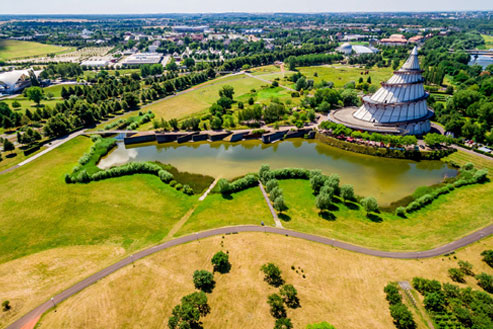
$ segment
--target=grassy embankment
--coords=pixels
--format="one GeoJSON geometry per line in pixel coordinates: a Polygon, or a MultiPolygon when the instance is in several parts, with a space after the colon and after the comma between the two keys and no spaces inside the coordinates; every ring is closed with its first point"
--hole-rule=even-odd
{"type": "MultiPolygon", "coordinates": [[[[405,219],[390,213],[383,212],[369,220],[365,212],[359,205],[338,202],[328,216],[320,216],[315,204],[315,199],[308,181],[300,180],[281,180],[280,185],[283,190],[286,203],[289,208],[283,216],[283,224],[286,228],[329,237],[372,248],[386,250],[426,250],[450,242],[488,225],[493,222],[493,182],[462,187],[440,197],[422,209],[407,215],[405,219]]],[[[224,225],[241,224],[240,220],[234,221],[234,211],[229,216],[225,211],[221,211],[221,203],[227,203],[227,200],[215,195],[217,206],[209,208],[206,212],[198,208],[179,234],[183,234],[208,228],[201,219],[205,217],[217,219],[215,225],[220,226],[220,219],[224,225]]],[[[492,163],[477,156],[457,152],[450,156],[453,160],[463,158],[462,163],[473,162],[478,169],[484,168],[489,169],[490,177],[493,170],[492,163]]]]}
{"type": "Polygon", "coordinates": [[[36,42],[27,41],[11,40],[4,40],[0,40],[0,61],[5,61],[24,58],[36,57],[45,56],[49,54],[59,54],[71,51],[75,49],[72,47],[67,47],[52,45],[44,44],[36,42]]]}
{"type": "MultiPolygon", "coordinates": [[[[278,265],[286,282],[294,285],[298,292],[301,308],[287,310],[295,328],[305,328],[308,323],[327,321],[339,329],[372,328],[395,329],[383,289],[389,281],[410,281],[416,276],[452,283],[447,272],[450,267],[457,267],[457,260],[466,260],[473,264],[473,269],[476,273],[492,271],[481,259],[480,252],[492,246],[493,238],[486,239],[463,249],[453,256],[419,260],[401,260],[377,258],[284,236],[260,233],[241,233],[237,235],[213,237],[166,250],[136,262],[135,267],[127,266],[57,306],[57,313],[51,312],[42,318],[39,328],[119,328],[126,327],[165,328],[172,309],[179,301],[181,297],[194,291],[192,280],[193,271],[197,269],[212,269],[210,260],[215,251],[228,250],[232,267],[229,274],[215,274],[216,286],[207,298],[212,312],[203,319],[204,328],[272,328],[274,324],[267,302],[267,296],[278,291],[264,282],[260,267],[268,261],[278,265]],[[298,272],[291,270],[293,265],[298,272]]],[[[458,285],[480,290],[472,277],[466,277],[466,283],[458,285]]]]}

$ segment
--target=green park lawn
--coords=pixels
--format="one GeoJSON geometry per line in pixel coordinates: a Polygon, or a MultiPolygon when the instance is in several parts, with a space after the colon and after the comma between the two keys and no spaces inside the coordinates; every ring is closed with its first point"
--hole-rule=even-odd
{"type": "Polygon", "coordinates": [[[3,39],[5,40],[0,40],[0,60],[4,61],[24,58],[44,56],[48,54],[57,54],[65,52],[71,51],[75,48],[43,44],[36,42],[27,41],[11,40],[7,40],[3,39]]]}
{"type": "Polygon", "coordinates": [[[215,102],[219,98],[218,93],[221,88],[225,85],[232,85],[235,91],[234,95],[235,99],[245,94],[249,93],[251,89],[257,89],[266,83],[259,80],[242,75],[223,78],[219,78],[191,88],[186,92],[173,97],[169,97],[163,100],[144,107],[145,110],[152,110],[155,114],[157,119],[162,118],[168,120],[172,118],[180,118],[203,112],[215,102]]]}
{"type": "Polygon", "coordinates": [[[341,202],[336,203],[336,208],[327,216],[319,216],[318,210],[315,206],[315,197],[312,193],[309,181],[299,180],[280,181],[280,185],[283,190],[286,203],[289,208],[286,212],[288,219],[283,221],[284,227],[313,234],[322,235],[359,245],[382,250],[426,250],[450,242],[492,223],[493,219],[493,183],[463,187],[448,194],[441,196],[431,204],[422,209],[403,218],[387,213],[379,214],[380,219],[370,220],[363,209],[354,205],[350,208],[341,202]],[[478,200],[490,200],[490,202],[482,202],[478,200]]]}
{"type": "MultiPolygon", "coordinates": [[[[36,103],[23,96],[21,93],[17,96],[12,98],[8,98],[0,101],[0,102],[4,102],[10,106],[14,110],[20,111],[24,113],[26,109],[30,109],[31,111],[36,110],[36,103]],[[20,108],[14,109],[12,105],[14,102],[18,102],[21,106],[20,108]]],[[[53,94],[51,99],[45,99],[41,101],[40,106],[49,106],[53,108],[56,104],[61,101],[61,90],[64,85],[54,85],[56,86],[51,86],[44,88],[45,97],[49,93],[53,94]]],[[[65,85],[66,88],[70,86],[65,85]]]]}
{"type": "Polygon", "coordinates": [[[489,35],[482,34],[481,36],[482,36],[485,42],[485,44],[477,48],[480,49],[484,50],[488,50],[492,48],[493,48],[493,36],[489,35]]]}
{"type": "Polygon", "coordinates": [[[390,78],[392,75],[393,70],[389,67],[382,68],[374,67],[368,70],[361,68],[345,65],[336,64],[332,65],[328,65],[304,67],[296,68],[309,79],[313,79],[316,83],[324,80],[328,82],[330,81],[334,83],[334,86],[338,88],[342,87],[347,83],[354,80],[356,84],[361,76],[365,82],[370,75],[372,80],[372,84],[380,88],[380,82],[384,81],[390,78]],[[368,75],[361,74],[361,72],[365,72],[369,71],[368,75]],[[319,76],[313,76],[315,72],[319,76]]]}
{"type": "Polygon", "coordinates": [[[209,194],[204,201],[199,204],[185,224],[178,233],[178,235],[184,235],[196,232],[224,226],[252,224],[259,226],[262,220],[265,225],[274,225],[274,222],[263,196],[259,188],[255,187],[234,194],[226,198],[218,193],[209,194]]]}
{"type": "Polygon", "coordinates": [[[65,184],[64,175],[72,170],[80,156],[90,148],[92,142],[86,137],[77,137],[31,163],[0,176],[0,218],[0,263],[37,252],[58,247],[81,245],[105,245],[122,246],[129,252],[162,240],[174,224],[187,212],[196,201],[196,197],[190,197],[161,182],[158,177],[150,175],[134,175],[85,184],[65,184]]]}

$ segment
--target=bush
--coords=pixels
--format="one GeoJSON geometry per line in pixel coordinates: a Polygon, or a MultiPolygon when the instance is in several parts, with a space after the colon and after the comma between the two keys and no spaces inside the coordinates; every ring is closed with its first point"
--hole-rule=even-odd
{"type": "Polygon", "coordinates": [[[428,293],[437,292],[441,291],[441,283],[435,280],[429,280],[417,277],[416,277],[412,279],[412,283],[413,287],[419,292],[424,295],[428,293]]]}
{"type": "Polygon", "coordinates": [[[169,183],[170,186],[173,187],[177,184],[177,181],[173,180],[172,179],[169,183]]]}
{"type": "Polygon", "coordinates": [[[273,170],[271,172],[272,177],[278,179],[309,179],[311,175],[312,172],[310,170],[299,168],[285,168],[281,169],[273,170]]]}
{"type": "Polygon", "coordinates": [[[393,317],[396,328],[401,329],[412,329],[416,328],[416,324],[413,318],[412,314],[409,310],[404,304],[400,303],[399,304],[391,305],[390,308],[390,312],[392,317],[393,317]]]}
{"type": "Polygon", "coordinates": [[[162,182],[163,181],[165,183],[170,183],[173,178],[173,175],[167,171],[163,169],[162,169],[158,171],[158,175],[162,182]]]}
{"type": "Polygon", "coordinates": [[[211,260],[211,262],[213,266],[214,271],[215,271],[222,273],[226,273],[230,271],[231,265],[229,261],[229,256],[225,253],[221,251],[220,251],[215,254],[211,260]]]}
{"type": "Polygon", "coordinates": [[[448,271],[449,275],[452,280],[456,282],[463,283],[465,282],[464,278],[464,274],[460,269],[454,268],[450,268],[448,271]]]}
{"type": "Polygon", "coordinates": [[[365,197],[361,202],[361,203],[366,211],[368,212],[366,213],[374,212],[378,210],[378,204],[375,198],[371,197],[365,197]]]}
{"type": "Polygon", "coordinates": [[[183,185],[179,183],[175,185],[175,189],[178,191],[182,190],[183,186],[183,185]]]}
{"type": "Polygon", "coordinates": [[[214,287],[215,283],[213,276],[213,274],[205,270],[196,270],[193,275],[193,280],[195,288],[196,288],[205,292],[211,292],[214,287]]]}
{"type": "Polygon", "coordinates": [[[288,209],[288,208],[284,200],[284,198],[282,194],[281,194],[274,199],[273,205],[274,209],[281,213],[286,210],[288,209]]]}
{"type": "Polygon", "coordinates": [[[250,174],[231,182],[226,181],[228,180],[222,179],[218,182],[219,186],[219,189],[222,194],[229,194],[238,192],[249,188],[258,185],[258,180],[254,175],[250,174]]]}
{"type": "Polygon", "coordinates": [[[306,329],[334,329],[336,328],[327,322],[321,322],[319,323],[311,324],[307,325],[306,329]]]}
{"type": "Polygon", "coordinates": [[[490,293],[493,293],[493,276],[489,275],[485,273],[481,273],[481,274],[476,275],[477,282],[480,287],[486,291],[490,293]]]}
{"type": "Polygon", "coordinates": [[[341,186],[340,190],[340,194],[342,198],[346,201],[355,199],[355,196],[353,186],[348,184],[345,184],[341,186]]]}
{"type": "Polygon", "coordinates": [[[281,286],[284,282],[284,281],[281,276],[281,272],[280,270],[275,264],[271,263],[267,263],[267,264],[262,265],[261,269],[264,273],[265,275],[264,280],[271,285],[275,287],[277,287],[281,286]]]}
{"type": "Polygon", "coordinates": [[[426,294],[424,300],[424,304],[425,308],[429,311],[436,312],[436,313],[443,312],[445,308],[445,304],[446,300],[444,295],[440,292],[433,292],[426,294]]]}
{"type": "Polygon", "coordinates": [[[280,318],[276,320],[274,327],[274,329],[292,329],[293,327],[293,326],[290,319],[288,318],[280,318]]]}
{"type": "Polygon", "coordinates": [[[386,298],[390,305],[393,305],[402,303],[402,299],[401,295],[400,295],[397,287],[393,284],[386,284],[388,285],[384,288],[384,292],[387,294],[386,298]]]}
{"type": "Polygon", "coordinates": [[[484,250],[481,254],[481,256],[483,256],[482,260],[487,263],[490,267],[493,267],[493,250],[484,250]]]}
{"type": "Polygon", "coordinates": [[[279,197],[283,195],[283,192],[281,188],[277,187],[270,191],[269,196],[271,200],[274,200],[279,197]]]}
{"type": "Polygon", "coordinates": [[[182,190],[184,194],[189,195],[193,195],[194,193],[193,189],[188,185],[183,185],[183,189],[182,190]]]}
{"type": "Polygon", "coordinates": [[[328,176],[326,181],[324,184],[324,186],[328,186],[332,188],[333,188],[335,196],[340,194],[340,190],[339,186],[340,180],[339,176],[337,174],[333,174],[329,176],[328,176]]]}
{"type": "Polygon", "coordinates": [[[396,215],[404,218],[405,216],[406,218],[406,208],[401,206],[397,208],[395,214],[396,212],[396,215]]]}
{"type": "Polygon", "coordinates": [[[320,190],[327,180],[327,177],[321,174],[316,174],[310,177],[310,183],[314,194],[317,195],[319,194],[320,190]]]}
{"type": "Polygon", "coordinates": [[[266,187],[266,190],[269,194],[274,188],[278,188],[279,187],[279,183],[278,180],[274,179],[270,179],[267,183],[265,187],[266,187]]]}
{"type": "Polygon", "coordinates": [[[291,308],[297,308],[299,305],[299,299],[297,295],[297,291],[294,287],[294,286],[290,284],[287,284],[282,286],[280,290],[280,294],[282,297],[286,305],[291,308]]]}
{"type": "Polygon", "coordinates": [[[472,264],[466,261],[459,261],[458,264],[461,271],[466,275],[468,275],[473,276],[474,274],[472,270],[472,264]]]}
{"type": "Polygon", "coordinates": [[[6,300],[2,302],[2,308],[4,312],[9,311],[11,308],[10,301],[8,300],[6,300]]]}
{"type": "Polygon", "coordinates": [[[270,306],[270,312],[273,317],[277,319],[284,318],[286,317],[286,310],[283,303],[283,299],[277,294],[272,294],[268,296],[268,300],[267,302],[270,306]]]}

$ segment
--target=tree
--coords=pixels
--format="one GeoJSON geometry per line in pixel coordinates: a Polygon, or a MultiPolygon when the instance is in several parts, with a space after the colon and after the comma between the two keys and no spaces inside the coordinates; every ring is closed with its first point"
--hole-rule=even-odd
{"type": "Polygon", "coordinates": [[[443,311],[444,309],[445,299],[443,295],[440,291],[436,292],[432,292],[425,295],[424,302],[425,308],[429,311],[437,312],[438,313],[443,311]]]}
{"type": "Polygon", "coordinates": [[[343,102],[344,106],[357,106],[359,103],[359,98],[357,92],[353,89],[344,89],[341,93],[341,95],[340,95],[343,102]]]}
{"type": "Polygon", "coordinates": [[[226,97],[232,100],[235,92],[233,87],[229,85],[224,85],[222,89],[219,90],[219,96],[222,97],[226,97]]]}
{"type": "Polygon", "coordinates": [[[198,329],[203,327],[200,321],[200,317],[206,315],[210,313],[210,306],[208,305],[206,293],[202,292],[195,292],[191,294],[183,297],[180,304],[174,307],[172,311],[172,315],[168,321],[168,325],[170,329],[184,329],[191,328],[198,329]]]}
{"type": "Polygon", "coordinates": [[[15,150],[15,147],[13,143],[11,142],[6,138],[3,141],[3,150],[6,152],[15,150]]]}
{"type": "Polygon", "coordinates": [[[264,279],[266,282],[275,287],[281,286],[284,282],[284,281],[281,276],[281,272],[280,270],[275,264],[271,263],[267,263],[267,264],[262,265],[261,269],[264,273],[265,276],[264,279]]]}
{"type": "Polygon", "coordinates": [[[493,267],[493,250],[484,250],[481,254],[481,256],[483,256],[482,260],[487,263],[490,267],[493,267]]]}
{"type": "Polygon", "coordinates": [[[281,318],[285,318],[287,314],[284,306],[283,299],[277,294],[272,294],[268,296],[268,300],[267,302],[270,306],[270,312],[273,317],[277,319],[281,318]]]}
{"type": "Polygon", "coordinates": [[[215,271],[222,273],[226,273],[230,271],[231,265],[229,261],[229,256],[225,253],[221,251],[219,251],[212,257],[211,262],[215,271]]]}
{"type": "Polygon", "coordinates": [[[404,304],[400,303],[399,304],[391,305],[390,308],[391,316],[393,317],[396,328],[401,329],[412,329],[416,328],[416,324],[413,318],[412,314],[409,310],[404,304]]]}
{"type": "Polygon", "coordinates": [[[195,65],[195,60],[192,58],[186,58],[183,63],[186,67],[190,69],[192,67],[195,65]]]}
{"type": "Polygon", "coordinates": [[[281,213],[289,208],[287,206],[285,203],[284,199],[282,195],[280,195],[275,198],[273,206],[277,211],[281,213]]]}
{"type": "Polygon", "coordinates": [[[230,109],[232,104],[233,103],[232,98],[227,97],[223,96],[222,96],[217,100],[217,104],[221,106],[222,108],[226,109],[230,109]]]}
{"type": "Polygon", "coordinates": [[[2,302],[2,307],[4,312],[5,312],[11,309],[10,301],[8,300],[6,300],[2,302]]]}
{"type": "Polygon", "coordinates": [[[281,188],[280,187],[276,187],[272,189],[269,194],[271,200],[273,200],[273,201],[278,197],[283,195],[283,192],[281,188]]]}
{"type": "Polygon", "coordinates": [[[340,187],[341,192],[341,197],[346,201],[350,200],[354,200],[355,197],[354,192],[353,186],[348,184],[345,184],[340,187]]]}
{"type": "Polygon", "coordinates": [[[297,308],[299,305],[299,299],[297,295],[297,291],[293,285],[291,284],[286,284],[281,287],[280,291],[280,295],[281,295],[286,305],[291,308],[297,308]]]}
{"type": "Polygon", "coordinates": [[[464,274],[460,269],[454,268],[450,268],[448,271],[449,275],[452,280],[456,282],[463,283],[465,282],[464,278],[464,274]]]}
{"type": "Polygon", "coordinates": [[[269,194],[274,188],[278,188],[279,187],[279,183],[277,179],[270,179],[266,184],[266,190],[269,194]]]}
{"type": "Polygon", "coordinates": [[[18,101],[14,100],[16,101],[13,101],[11,105],[12,105],[12,108],[16,109],[21,107],[21,105],[18,101]]]}
{"type": "Polygon", "coordinates": [[[170,62],[166,65],[166,70],[171,71],[175,71],[179,68],[178,67],[174,59],[175,58],[171,58],[170,62]]]}
{"type": "Polygon", "coordinates": [[[274,327],[274,329],[292,329],[293,327],[293,326],[290,319],[288,318],[280,318],[276,320],[274,327]]]}
{"type": "Polygon", "coordinates": [[[213,274],[205,270],[196,270],[193,275],[193,281],[196,288],[201,290],[205,292],[211,292],[214,287],[215,283],[213,276],[213,274]]]}
{"type": "Polygon", "coordinates": [[[328,193],[321,193],[317,196],[316,201],[316,206],[321,212],[329,209],[332,203],[332,199],[328,193]]]}
{"type": "Polygon", "coordinates": [[[473,265],[470,263],[466,261],[462,261],[462,260],[458,262],[459,267],[462,272],[466,275],[468,275],[473,276],[474,274],[472,270],[473,265]]]}
{"type": "Polygon", "coordinates": [[[29,87],[25,92],[26,96],[28,99],[33,101],[39,106],[41,101],[44,97],[44,92],[42,88],[40,87],[29,87]]]}
{"type": "Polygon", "coordinates": [[[314,194],[317,195],[319,194],[321,188],[325,183],[327,181],[327,177],[319,173],[316,174],[311,176],[310,181],[311,186],[314,194]]]}
{"type": "Polygon", "coordinates": [[[486,291],[490,293],[493,293],[493,276],[487,274],[483,272],[483,273],[476,275],[476,277],[478,285],[486,291]]]}
{"type": "Polygon", "coordinates": [[[378,210],[378,204],[375,198],[371,197],[365,197],[361,202],[361,203],[368,214],[372,212],[374,212],[378,210]]]}

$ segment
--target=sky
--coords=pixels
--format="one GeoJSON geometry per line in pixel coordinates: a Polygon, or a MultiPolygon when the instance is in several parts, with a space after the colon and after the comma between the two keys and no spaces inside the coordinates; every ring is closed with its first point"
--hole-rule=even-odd
{"type": "Polygon", "coordinates": [[[125,13],[129,14],[158,13],[200,13],[223,12],[346,12],[379,11],[451,11],[474,10],[493,10],[493,1],[489,0],[349,0],[0,0],[1,4],[0,14],[120,14],[125,13]]]}

